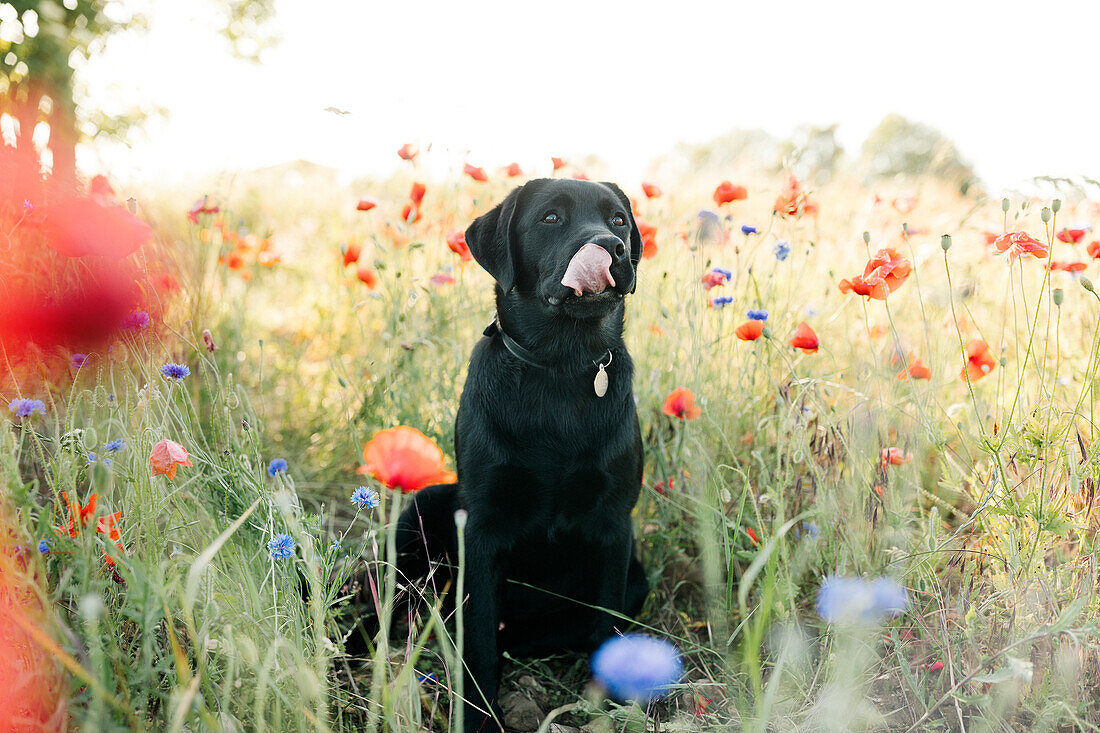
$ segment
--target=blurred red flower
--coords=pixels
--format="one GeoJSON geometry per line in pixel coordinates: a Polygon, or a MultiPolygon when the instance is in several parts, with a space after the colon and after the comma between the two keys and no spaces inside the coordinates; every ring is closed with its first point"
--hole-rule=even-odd
{"type": "Polygon", "coordinates": [[[814,353],[818,351],[819,347],[819,341],[818,337],[812,328],[806,322],[800,322],[796,329],[795,334],[790,343],[792,347],[800,349],[807,353],[814,353]]]}
{"type": "Polygon", "coordinates": [[[414,182],[410,190],[409,197],[410,202],[415,206],[419,207],[425,197],[426,191],[426,186],[422,183],[418,182],[414,182]]]}
{"type": "Polygon", "coordinates": [[[519,177],[523,175],[523,172],[520,166],[516,162],[512,162],[505,170],[506,175],[509,177],[519,177]]]}
{"type": "Polygon", "coordinates": [[[750,320],[735,328],[735,336],[739,339],[745,341],[751,341],[760,338],[763,333],[765,326],[764,321],[754,320],[750,320]]]}
{"type": "Polygon", "coordinates": [[[401,211],[402,220],[409,224],[415,224],[422,218],[422,214],[418,205],[410,202],[404,205],[401,211]]]}
{"type": "Polygon", "coordinates": [[[467,162],[464,167],[464,173],[469,176],[474,180],[478,182],[488,182],[488,176],[483,168],[473,166],[467,162]]]}
{"type": "Polygon", "coordinates": [[[410,143],[406,143],[400,147],[397,153],[401,159],[408,161],[414,161],[418,154],[418,149],[410,143]]]}
{"type": "Polygon", "coordinates": [[[1100,240],[1090,242],[1086,250],[1089,256],[1095,259],[1100,259],[1100,240]]]}
{"type": "Polygon", "coordinates": [[[465,239],[464,232],[455,230],[450,232],[446,237],[446,241],[450,250],[459,256],[463,262],[468,262],[473,258],[465,239]]]}
{"type": "Polygon", "coordinates": [[[882,449],[881,458],[881,462],[883,467],[891,465],[902,465],[910,463],[912,459],[911,455],[906,453],[900,449],[893,447],[882,449]]]}
{"type": "Polygon", "coordinates": [[[440,273],[431,276],[428,281],[433,285],[437,287],[453,284],[456,280],[451,275],[440,273]]]}
{"type": "Polygon", "coordinates": [[[967,362],[960,374],[961,378],[972,382],[982,378],[990,373],[995,367],[997,363],[991,355],[989,346],[984,340],[974,339],[967,344],[967,362]]]}
{"type": "Polygon", "coordinates": [[[863,275],[840,281],[839,288],[844,293],[852,292],[872,299],[885,300],[888,295],[898,289],[911,273],[912,269],[910,262],[895,250],[886,248],[877,252],[866,264],[863,275]]]}
{"type": "Polygon", "coordinates": [[[1089,230],[1084,228],[1064,228],[1057,232],[1056,236],[1058,240],[1064,243],[1080,244],[1089,230]]]}
{"type": "Polygon", "coordinates": [[[715,270],[711,270],[704,274],[701,281],[705,290],[709,290],[715,287],[725,285],[728,279],[725,273],[715,270]]]}
{"type": "Polygon", "coordinates": [[[364,447],[363,455],[365,465],[358,469],[358,473],[369,473],[390,489],[398,489],[405,493],[412,493],[433,484],[452,483],[457,480],[456,474],[445,470],[445,458],[437,444],[418,430],[404,425],[377,432],[364,447]]]}
{"type": "Polygon", "coordinates": [[[377,199],[370,197],[362,197],[359,201],[356,207],[358,211],[368,211],[374,208],[378,205],[377,199]]]}
{"type": "Polygon", "coordinates": [[[743,200],[747,200],[747,189],[743,186],[733,184],[727,180],[721,182],[716,188],[713,194],[713,198],[718,205],[722,205],[734,201],[743,200]]]}
{"type": "Polygon", "coordinates": [[[89,255],[116,258],[123,258],[134,252],[152,237],[152,231],[147,224],[133,215],[124,207],[116,205],[103,205],[90,198],[72,198],[53,205],[45,215],[44,228],[47,244],[55,251],[67,257],[80,257],[89,255]]]}
{"type": "Polygon", "coordinates": [[[773,207],[775,212],[785,216],[814,215],[818,214],[818,206],[814,201],[810,200],[808,196],[802,189],[801,185],[796,176],[790,173],[786,184],[777,198],[773,207]]]}
{"type": "Polygon", "coordinates": [[[370,290],[374,290],[377,286],[377,275],[366,265],[362,263],[357,270],[356,277],[370,290]]]}
{"type": "Polygon", "coordinates": [[[1023,232],[1012,232],[1003,234],[996,238],[993,245],[999,253],[1008,253],[1009,264],[1013,263],[1020,256],[1028,254],[1040,259],[1048,256],[1048,249],[1046,245],[1023,232]]]}
{"type": "Polygon", "coordinates": [[[555,171],[559,170],[567,165],[566,161],[560,157],[550,157],[553,165],[553,170],[555,171]]]}
{"type": "Polygon", "coordinates": [[[1053,271],[1063,271],[1069,273],[1077,273],[1087,271],[1087,263],[1083,262],[1068,262],[1052,261],[1050,264],[1049,269],[1053,271]]]}
{"type": "Polygon", "coordinates": [[[571,176],[576,180],[589,181],[590,179],[585,173],[581,172],[576,172],[571,176]]]}
{"type": "Polygon", "coordinates": [[[932,378],[931,370],[923,364],[920,358],[910,359],[909,365],[903,370],[896,375],[898,380],[907,381],[911,378],[921,380],[926,380],[932,378]]]}
{"type": "Polygon", "coordinates": [[[347,246],[343,255],[343,266],[346,267],[350,264],[357,262],[361,255],[361,245],[352,241],[347,246]]]}
{"type": "Polygon", "coordinates": [[[691,390],[684,388],[677,388],[669,394],[664,402],[662,409],[663,414],[683,420],[693,420],[701,416],[701,408],[695,405],[694,401],[695,397],[691,390]]]}
{"type": "Polygon", "coordinates": [[[171,440],[163,439],[154,445],[149,458],[152,476],[164,475],[169,479],[175,478],[177,466],[192,466],[188,452],[182,445],[171,440]]]}
{"type": "Polygon", "coordinates": [[[643,259],[650,259],[656,256],[658,247],[656,241],[657,227],[649,224],[642,219],[636,218],[636,222],[643,245],[643,250],[642,255],[643,259]]]}
{"type": "Polygon", "coordinates": [[[651,199],[659,197],[662,195],[662,191],[660,187],[655,184],[648,182],[642,182],[641,186],[643,191],[647,198],[651,199]]]}

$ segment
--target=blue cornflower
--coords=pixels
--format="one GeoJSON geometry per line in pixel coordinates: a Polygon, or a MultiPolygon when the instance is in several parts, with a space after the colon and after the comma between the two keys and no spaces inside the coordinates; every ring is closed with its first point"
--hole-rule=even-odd
{"type": "Polygon", "coordinates": [[[754,234],[758,233],[758,229],[756,227],[749,225],[742,225],[741,228],[742,233],[747,236],[747,235],[754,234]]]}
{"type": "Polygon", "coordinates": [[[813,523],[805,521],[801,523],[801,528],[795,527],[795,535],[796,539],[801,538],[803,531],[807,532],[810,539],[815,540],[819,537],[821,533],[819,528],[813,523]]]}
{"type": "Polygon", "coordinates": [[[417,680],[421,684],[436,684],[437,682],[436,673],[424,673],[416,672],[417,680]]]}
{"type": "Polygon", "coordinates": [[[101,462],[104,466],[108,466],[108,467],[112,464],[112,460],[105,457],[101,458],[95,453],[88,453],[87,458],[87,463],[91,465],[97,462],[101,462]]]}
{"type": "Polygon", "coordinates": [[[727,281],[732,278],[732,271],[724,268],[715,267],[710,271],[718,273],[724,276],[727,281]]]}
{"type": "Polygon", "coordinates": [[[733,296],[717,296],[710,299],[709,306],[713,308],[722,308],[733,302],[733,296]]]}
{"type": "Polygon", "coordinates": [[[700,224],[704,224],[708,223],[714,225],[720,225],[721,220],[718,214],[712,211],[704,209],[699,211],[696,218],[699,220],[700,224]]]}
{"type": "Polygon", "coordinates": [[[788,257],[791,251],[789,243],[785,240],[778,240],[773,247],[773,252],[777,261],[785,261],[788,257]]]}
{"type": "Polygon", "coordinates": [[[750,309],[747,313],[748,319],[762,321],[766,322],[768,320],[769,314],[767,310],[759,309],[750,309]]]}
{"type": "Polygon", "coordinates": [[[341,544],[339,539],[334,539],[332,543],[331,548],[333,551],[337,551],[341,548],[341,544]]]}
{"type": "Polygon", "coordinates": [[[350,499],[352,503],[361,508],[374,508],[378,506],[379,502],[379,496],[377,492],[365,486],[359,486],[352,494],[350,499]]]}
{"type": "Polygon", "coordinates": [[[144,311],[139,310],[131,313],[124,317],[120,325],[125,331],[136,332],[148,328],[150,324],[150,317],[148,313],[144,311]]]}
{"type": "Polygon", "coordinates": [[[282,458],[276,458],[271,461],[267,469],[268,476],[274,477],[280,471],[285,473],[288,469],[288,465],[286,460],[282,458]]]}
{"type": "Polygon", "coordinates": [[[84,365],[88,358],[86,354],[80,353],[74,353],[70,359],[71,369],[78,370],[84,365]]]}
{"type": "Polygon", "coordinates": [[[22,398],[18,398],[11,401],[7,408],[18,417],[24,418],[32,415],[37,412],[41,414],[45,414],[46,410],[44,402],[38,399],[22,398]]]}
{"type": "Polygon", "coordinates": [[[51,549],[48,540],[44,538],[39,541],[37,548],[41,555],[48,554],[51,549]]]}
{"type": "Polygon", "coordinates": [[[609,639],[592,655],[591,666],[594,677],[612,695],[621,700],[645,701],[663,693],[681,677],[682,665],[678,651],[674,645],[665,640],[637,634],[629,634],[609,639]]]}
{"type": "Polygon", "coordinates": [[[109,452],[117,452],[121,451],[126,448],[125,442],[121,439],[115,439],[110,441],[106,444],[105,449],[109,452]]]}
{"type": "Polygon", "coordinates": [[[287,534],[279,534],[268,542],[268,549],[273,559],[287,559],[294,556],[296,544],[291,536],[287,534]]]}
{"type": "Polygon", "coordinates": [[[859,578],[851,578],[832,575],[826,578],[818,592],[817,611],[823,620],[830,623],[852,623],[868,625],[876,623],[886,616],[893,616],[905,611],[909,604],[906,590],[894,580],[884,577],[870,581],[859,578]]]}
{"type": "Polygon", "coordinates": [[[191,374],[190,368],[183,364],[169,362],[165,364],[159,369],[162,376],[168,379],[172,379],[178,382],[191,374]]]}

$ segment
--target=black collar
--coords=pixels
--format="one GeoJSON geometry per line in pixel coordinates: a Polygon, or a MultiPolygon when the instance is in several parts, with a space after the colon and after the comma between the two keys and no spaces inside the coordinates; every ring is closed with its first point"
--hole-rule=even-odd
{"type": "MultiPolygon", "coordinates": [[[[527,364],[540,369],[550,369],[547,365],[540,363],[534,353],[517,342],[504,331],[497,315],[483,332],[484,336],[491,337],[495,335],[499,335],[505,347],[514,357],[527,364]]],[[[613,358],[612,351],[608,350],[598,359],[591,359],[593,365],[602,369],[608,366],[613,358]]]]}

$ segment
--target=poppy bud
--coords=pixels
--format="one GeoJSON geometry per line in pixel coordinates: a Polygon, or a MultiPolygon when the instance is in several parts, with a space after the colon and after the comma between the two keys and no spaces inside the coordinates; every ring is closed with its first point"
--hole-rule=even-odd
{"type": "Polygon", "coordinates": [[[864,231],[863,234],[863,240],[865,244],[869,244],[870,242],[870,234],[868,231],[864,231]]]}
{"type": "Polygon", "coordinates": [[[1005,356],[1001,356],[999,360],[999,363],[1002,368],[1007,366],[1007,359],[1005,356]]]}
{"type": "Polygon", "coordinates": [[[1086,276],[1082,275],[1080,278],[1080,283],[1082,287],[1086,290],[1090,292],[1094,292],[1094,287],[1092,281],[1086,276]]]}
{"type": "Polygon", "coordinates": [[[1052,295],[1052,300],[1056,306],[1061,306],[1064,298],[1064,293],[1062,289],[1058,288],[1053,290],[1052,295]]]}
{"type": "Polygon", "coordinates": [[[456,527],[460,532],[464,530],[468,519],[468,511],[459,508],[454,514],[454,518],[456,527]]]}
{"type": "Polygon", "coordinates": [[[1050,208],[1044,207],[1041,211],[1041,220],[1045,223],[1049,222],[1052,216],[1050,208]]]}
{"type": "Polygon", "coordinates": [[[1010,202],[1007,197],[1002,199],[1001,206],[1003,212],[1007,213],[1010,207],[1010,202]]]}
{"type": "Polygon", "coordinates": [[[211,333],[209,329],[204,329],[202,333],[202,338],[206,348],[209,353],[214,353],[217,348],[215,344],[211,333]]]}
{"type": "Polygon", "coordinates": [[[946,252],[951,248],[952,244],[952,240],[950,235],[945,234],[941,236],[941,249],[946,252]]]}
{"type": "Polygon", "coordinates": [[[1055,214],[1059,212],[1061,206],[1061,202],[1059,199],[1055,199],[1052,201],[1051,208],[1055,214]]]}

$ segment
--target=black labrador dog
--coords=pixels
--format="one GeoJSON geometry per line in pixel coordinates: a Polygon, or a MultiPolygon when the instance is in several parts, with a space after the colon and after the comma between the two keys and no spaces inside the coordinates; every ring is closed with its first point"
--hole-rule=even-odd
{"type": "Polygon", "coordinates": [[[634,292],[643,244],[627,198],[615,184],[539,178],[512,191],[499,205],[473,222],[464,234],[472,255],[496,280],[497,316],[473,351],[456,423],[457,484],[438,485],[421,490],[399,519],[399,571],[408,580],[424,577],[435,563],[453,567],[458,556],[454,512],[461,507],[468,512],[466,539],[464,647],[468,674],[465,731],[500,730],[500,713],[496,701],[502,650],[521,657],[563,650],[591,651],[614,633],[619,619],[598,609],[634,616],[641,610],[649,585],[635,553],[631,513],[639,495],[643,468],[642,444],[632,389],[633,364],[622,339],[625,296],[634,292]]]}

